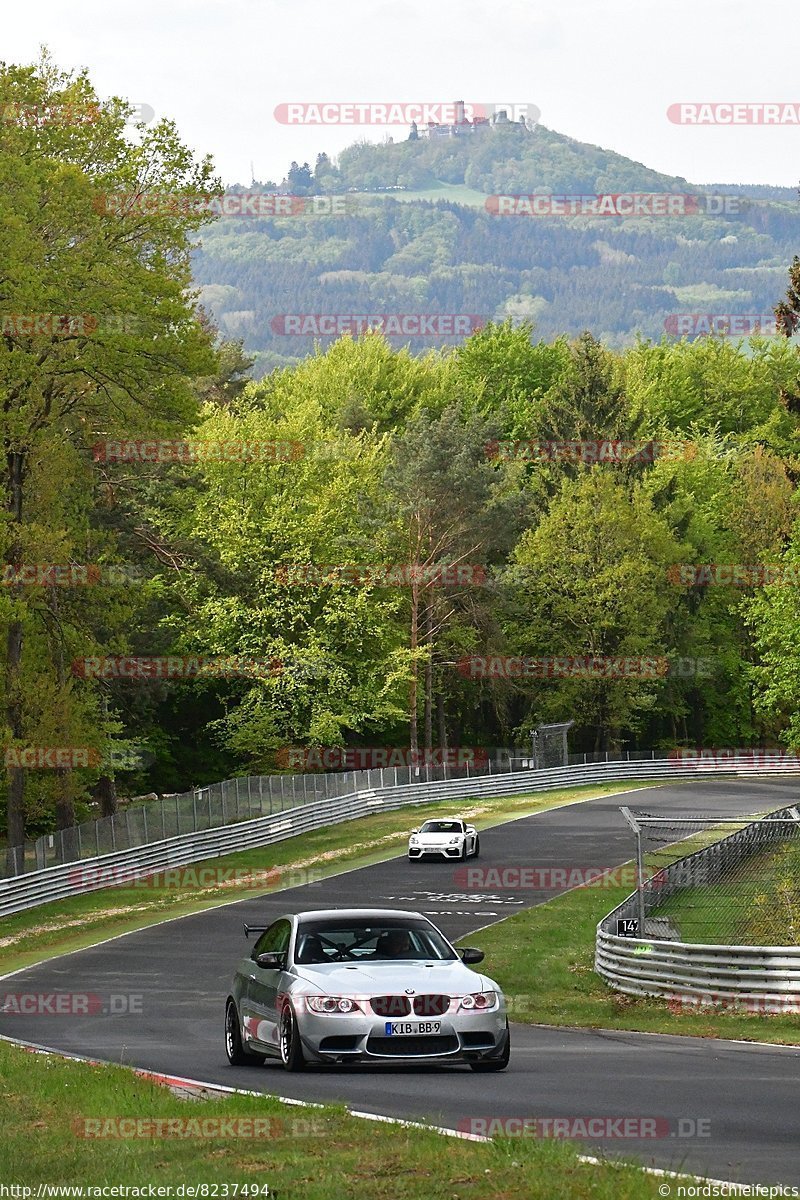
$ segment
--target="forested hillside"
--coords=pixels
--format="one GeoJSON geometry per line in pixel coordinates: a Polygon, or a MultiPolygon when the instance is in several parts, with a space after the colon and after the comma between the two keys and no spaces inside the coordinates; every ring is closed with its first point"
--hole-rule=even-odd
{"type": "MultiPolygon", "coordinates": [[[[529,319],[541,336],[576,335],[588,327],[608,345],[626,346],[640,333],[657,340],[675,332],[675,314],[769,314],[785,270],[800,239],[800,208],[791,189],[738,187],[734,184],[704,189],[538,126],[532,133],[518,128],[468,137],[353,145],[333,165],[323,153],[312,168],[294,165],[278,186],[294,195],[339,195],[343,214],[223,218],[205,233],[193,264],[204,302],[227,335],[243,338],[246,349],[256,356],[255,374],[300,359],[313,349],[314,337],[284,333],[283,314],[470,314],[485,320],[529,319]],[[688,216],[501,216],[486,206],[492,195],[660,193],[703,194],[736,196],[725,215],[704,211],[688,216]],[[403,188],[392,196],[374,194],[388,188],[403,188]]],[[[420,352],[436,344],[436,339],[401,335],[392,341],[420,352]]],[[[256,185],[270,191],[275,183],[256,185]]]]}

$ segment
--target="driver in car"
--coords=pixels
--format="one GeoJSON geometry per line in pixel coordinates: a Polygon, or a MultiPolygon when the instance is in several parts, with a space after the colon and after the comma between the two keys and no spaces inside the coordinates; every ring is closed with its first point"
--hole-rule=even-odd
{"type": "Polygon", "coordinates": [[[392,929],[380,937],[377,950],[381,957],[403,959],[416,957],[408,932],[403,929],[392,929]]]}

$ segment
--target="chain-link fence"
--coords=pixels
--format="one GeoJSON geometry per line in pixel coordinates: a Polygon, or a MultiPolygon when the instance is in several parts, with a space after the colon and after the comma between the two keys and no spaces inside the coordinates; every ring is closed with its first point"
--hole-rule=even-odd
{"type": "Polygon", "coordinates": [[[292,775],[287,774],[235,778],[162,799],[125,807],[113,816],[87,822],[43,836],[25,846],[9,849],[0,857],[0,877],[10,877],[31,871],[136,847],[188,833],[201,831],[284,811],[321,799],[328,799],[366,789],[475,777],[511,772],[518,761],[518,750],[498,750],[492,755],[472,763],[377,768],[368,770],[292,775]]]}
{"type": "Polygon", "coordinates": [[[766,816],[754,813],[746,817],[667,817],[628,808],[622,810],[636,837],[638,875],[637,896],[637,928],[640,936],[692,943],[735,945],[800,945],[800,812],[792,807],[766,816]]]}

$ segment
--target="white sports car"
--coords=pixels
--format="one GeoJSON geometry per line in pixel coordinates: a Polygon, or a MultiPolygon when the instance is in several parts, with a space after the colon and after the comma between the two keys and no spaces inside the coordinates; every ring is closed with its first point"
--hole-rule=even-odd
{"type": "Polygon", "coordinates": [[[262,1064],[267,1057],[279,1060],[287,1071],[300,1071],[310,1062],[365,1062],[468,1064],[475,1072],[503,1071],[509,1062],[510,1042],[505,999],[496,982],[466,966],[482,961],[480,949],[455,949],[427,917],[418,913],[378,909],[331,909],[282,916],[267,927],[245,927],[245,931],[261,933],[250,955],[239,963],[226,1004],[225,1043],[229,1063],[238,1066],[262,1064]]]}
{"type": "Polygon", "coordinates": [[[432,819],[425,822],[420,829],[412,829],[408,844],[408,860],[416,860],[433,855],[447,859],[461,860],[479,855],[480,846],[478,834],[474,826],[467,824],[462,818],[449,818],[447,819],[432,819]]]}

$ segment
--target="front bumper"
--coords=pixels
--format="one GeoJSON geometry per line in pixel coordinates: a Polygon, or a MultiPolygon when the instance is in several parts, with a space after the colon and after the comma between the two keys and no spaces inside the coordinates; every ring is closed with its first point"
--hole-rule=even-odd
{"type": "Polygon", "coordinates": [[[308,1013],[298,1014],[298,1027],[306,1056],[314,1061],[397,1062],[413,1063],[482,1061],[500,1056],[505,1046],[507,1021],[505,1009],[499,1008],[487,1012],[448,1014],[440,1018],[389,1019],[366,1014],[340,1015],[330,1017],[308,1013]],[[438,1023],[438,1031],[415,1035],[387,1034],[387,1027],[407,1022],[415,1026],[438,1023]]]}
{"type": "Polygon", "coordinates": [[[408,850],[408,859],[420,859],[426,857],[437,857],[450,860],[458,860],[462,858],[464,854],[464,842],[454,846],[427,846],[423,845],[413,846],[409,845],[408,850]]]}

